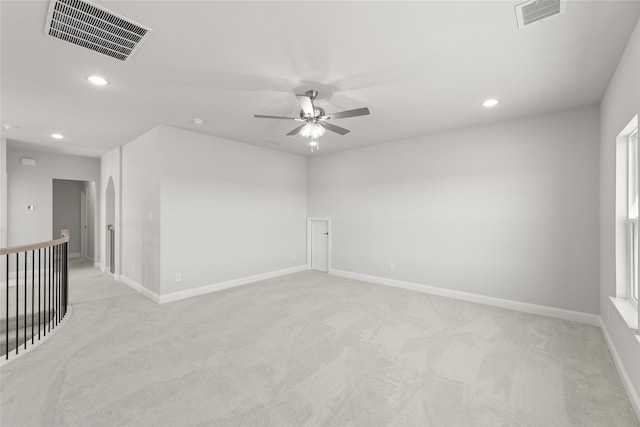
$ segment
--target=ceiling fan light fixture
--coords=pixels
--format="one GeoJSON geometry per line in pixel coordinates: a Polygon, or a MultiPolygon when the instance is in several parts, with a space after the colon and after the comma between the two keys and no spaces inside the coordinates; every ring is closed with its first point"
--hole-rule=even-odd
{"type": "Polygon", "coordinates": [[[313,139],[309,142],[309,146],[314,147],[318,146],[318,141],[314,139],[313,139]]]}
{"type": "Polygon", "coordinates": [[[322,125],[315,123],[306,123],[299,133],[304,137],[316,139],[324,135],[326,131],[322,125]]]}

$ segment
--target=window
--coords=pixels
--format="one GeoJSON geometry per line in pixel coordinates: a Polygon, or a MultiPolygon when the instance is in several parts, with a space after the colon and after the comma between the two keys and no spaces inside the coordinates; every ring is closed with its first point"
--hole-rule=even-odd
{"type": "Polygon", "coordinates": [[[627,177],[627,188],[628,192],[627,205],[628,243],[628,258],[629,274],[627,296],[634,304],[638,305],[638,240],[638,207],[639,200],[638,181],[638,129],[637,126],[627,138],[627,156],[628,160],[627,177]]]}
{"type": "MultiPolygon", "coordinates": [[[[615,206],[615,294],[610,297],[610,301],[627,325],[637,336],[640,342],[640,311],[638,301],[640,274],[640,265],[639,261],[640,253],[640,164],[639,160],[640,150],[638,139],[638,116],[636,115],[616,137],[615,206]]],[[[609,312],[607,308],[607,317],[609,312]]]]}

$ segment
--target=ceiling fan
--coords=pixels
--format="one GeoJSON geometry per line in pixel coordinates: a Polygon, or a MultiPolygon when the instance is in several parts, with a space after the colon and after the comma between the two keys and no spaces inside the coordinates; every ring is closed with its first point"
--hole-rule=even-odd
{"type": "Polygon", "coordinates": [[[309,90],[303,95],[296,95],[302,109],[298,117],[290,117],[263,115],[253,115],[257,118],[276,119],[291,120],[305,122],[286,134],[290,136],[299,134],[310,138],[317,143],[317,139],[329,130],[340,135],[344,135],[350,132],[349,130],[328,122],[328,121],[336,119],[360,116],[371,114],[366,107],[329,114],[326,114],[324,110],[320,107],[315,106],[313,102],[318,95],[318,91],[314,90],[309,90]]]}

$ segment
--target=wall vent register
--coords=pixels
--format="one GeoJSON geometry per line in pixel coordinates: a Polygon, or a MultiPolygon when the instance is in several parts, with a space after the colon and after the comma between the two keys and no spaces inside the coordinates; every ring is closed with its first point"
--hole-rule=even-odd
{"type": "Polygon", "coordinates": [[[518,28],[522,29],[526,26],[538,22],[555,15],[558,15],[564,12],[566,7],[566,0],[531,0],[520,4],[515,7],[516,15],[518,24],[518,28]]]}
{"type": "Polygon", "coordinates": [[[44,30],[46,35],[80,46],[122,61],[127,61],[136,50],[140,44],[149,33],[150,29],[116,14],[104,8],[86,1],[76,0],[51,0],[44,30]]]}

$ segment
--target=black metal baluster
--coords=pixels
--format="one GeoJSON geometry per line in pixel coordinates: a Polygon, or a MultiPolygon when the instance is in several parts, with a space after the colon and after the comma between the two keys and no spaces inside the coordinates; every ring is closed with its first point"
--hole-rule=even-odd
{"type": "Polygon", "coordinates": [[[27,298],[28,300],[27,293],[27,277],[28,279],[27,271],[28,251],[25,251],[24,254],[25,259],[24,260],[24,317],[24,347],[26,351],[27,345],[27,298]]]}
{"type": "Polygon", "coordinates": [[[67,262],[65,270],[65,278],[66,282],[65,286],[66,290],[66,303],[67,307],[65,307],[65,313],[67,312],[68,306],[70,302],[69,283],[69,254],[68,252],[69,248],[69,244],[67,243],[66,251],[67,253],[67,259],[66,257],[67,262]]]}
{"type": "Polygon", "coordinates": [[[56,244],[54,247],[54,263],[55,267],[54,274],[54,305],[55,309],[54,320],[54,328],[57,324],[59,313],[58,297],[59,289],[59,265],[58,267],[59,259],[59,248],[56,244]]]}
{"type": "Polygon", "coordinates": [[[42,308],[44,317],[43,326],[42,331],[43,329],[43,337],[46,337],[46,332],[47,332],[46,328],[47,310],[47,274],[48,270],[47,261],[47,249],[45,246],[43,257],[44,268],[43,273],[43,292],[44,292],[42,308]]]}
{"type": "Polygon", "coordinates": [[[57,298],[57,247],[53,245],[53,286],[52,301],[54,312],[53,310],[52,328],[55,328],[58,313],[57,304],[56,306],[57,298]]]}
{"type": "Polygon", "coordinates": [[[62,304],[60,304],[62,301],[62,289],[59,287],[62,283],[60,272],[61,268],[62,260],[62,245],[58,245],[58,323],[59,323],[61,319],[60,315],[62,304]]]}
{"type": "Polygon", "coordinates": [[[56,250],[58,255],[57,262],[57,317],[56,326],[60,320],[61,303],[60,305],[61,299],[61,275],[60,277],[61,269],[61,245],[57,245],[56,250]]]}
{"type": "Polygon", "coordinates": [[[47,319],[47,321],[49,332],[51,331],[51,325],[50,321],[52,316],[51,315],[51,311],[52,307],[51,304],[52,300],[51,296],[52,288],[52,278],[53,262],[52,264],[53,258],[52,249],[53,248],[49,247],[49,285],[48,283],[49,293],[48,303],[49,311],[49,316],[47,319]]]}
{"type": "Polygon", "coordinates": [[[64,245],[64,287],[63,285],[64,293],[64,303],[63,305],[64,315],[66,315],[68,305],[69,301],[68,292],[69,292],[68,285],[69,281],[68,280],[68,264],[69,260],[68,255],[68,241],[64,245]]]}
{"type": "Polygon", "coordinates": [[[51,321],[50,330],[55,327],[55,317],[56,313],[55,300],[56,271],[55,260],[55,246],[51,246],[51,268],[52,272],[50,292],[50,313],[51,321]]]}
{"type": "Polygon", "coordinates": [[[41,248],[39,248],[38,251],[38,268],[39,272],[38,277],[38,329],[38,338],[40,341],[41,337],[41,310],[42,312],[41,303],[41,277],[42,273],[41,258],[41,248]]]}
{"type": "Polygon", "coordinates": [[[51,310],[48,309],[47,301],[49,301],[50,292],[47,292],[51,282],[49,278],[51,271],[51,263],[49,259],[51,256],[51,248],[49,247],[44,249],[44,262],[45,266],[44,279],[44,301],[42,305],[44,305],[44,336],[47,336],[47,326],[49,323],[49,317],[51,317],[51,310]]]}
{"type": "Polygon", "coordinates": [[[58,323],[61,319],[61,306],[62,308],[61,301],[62,294],[61,291],[62,291],[61,286],[62,282],[61,279],[62,257],[61,259],[62,253],[62,245],[58,245],[58,312],[59,310],[58,319],[58,323]]]}
{"type": "Polygon", "coordinates": [[[35,336],[34,329],[35,325],[34,324],[34,318],[35,312],[34,314],[35,286],[35,261],[34,254],[35,252],[36,251],[32,250],[32,282],[31,305],[32,310],[31,314],[32,328],[31,334],[32,340],[32,346],[34,343],[34,334],[35,336]]]}
{"type": "Polygon", "coordinates": [[[58,255],[57,266],[58,277],[57,296],[57,305],[58,309],[57,318],[57,322],[58,324],[61,319],[60,313],[61,311],[61,245],[58,245],[57,248],[58,255]]]}
{"type": "Polygon", "coordinates": [[[61,313],[61,317],[60,315],[61,321],[64,317],[64,311],[65,303],[64,305],[65,294],[64,279],[65,257],[65,251],[66,243],[61,244],[61,284],[60,288],[61,296],[60,301],[61,313]]]}
{"type": "Polygon", "coordinates": [[[43,336],[46,337],[47,329],[46,331],[47,307],[47,295],[48,297],[47,288],[48,264],[47,260],[48,254],[48,248],[45,247],[43,251],[43,265],[44,263],[43,280],[43,312],[43,336]]]}
{"type": "Polygon", "coordinates": [[[19,252],[16,252],[16,355],[18,354],[19,350],[19,293],[19,252]]]}
{"type": "Polygon", "coordinates": [[[61,319],[65,318],[64,317],[65,311],[65,270],[66,258],[65,260],[66,254],[66,242],[61,247],[62,254],[61,265],[61,319]]]}
{"type": "Polygon", "coordinates": [[[9,347],[9,263],[10,265],[9,258],[9,254],[6,254],[6,302],[5,300],[6,309],[5,316],[6,314],[5,327],[6,325],[5,338],[6,338],[5,343],[6,359],[8,359],[9,347]]]}

